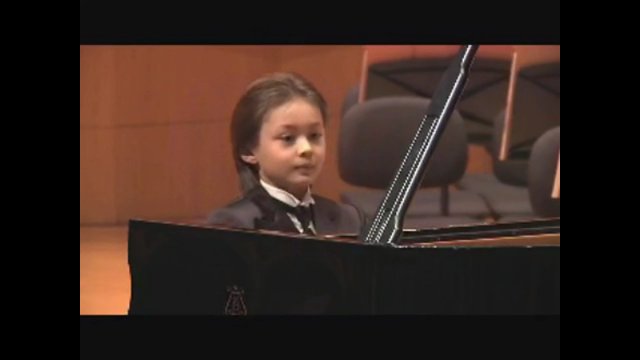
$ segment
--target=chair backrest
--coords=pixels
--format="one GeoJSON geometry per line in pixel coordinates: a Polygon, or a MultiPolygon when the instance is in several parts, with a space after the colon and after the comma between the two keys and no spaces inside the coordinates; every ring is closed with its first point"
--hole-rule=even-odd
{"type": "MultiPolygon", "coordinates": [[[[339,140],[338,162],[340,177],[351,185],[382,189],[387,189],[402,160],[431,101],[430,99],[415,97],[386,97],[366,101],[352,106],[342,119],[339,140]]],[[[445,186],[457,182],[464,174],[468,160],[467,149],[467,138],[462,117],[458,112],[454,110],[439,141],[425,173],[422,187],[445,186]]]]}
{"type": "Polygon", "coordinates": [[[560,215],[560,199],[552,197],[553,187],[559,159],[560,143],[560,127],[559,126],[545,132],[534,144],[529,161],[528,182],[530,199],[533,210],[538,215],[546,217],[556,217],[560,215]]]}

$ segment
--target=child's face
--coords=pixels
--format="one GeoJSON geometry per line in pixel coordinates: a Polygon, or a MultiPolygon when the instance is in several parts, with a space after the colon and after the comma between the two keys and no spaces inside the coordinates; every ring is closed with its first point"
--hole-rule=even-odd
{"type": "Polygon", "coordinates": [[[320,110],[305,100],[297,98],[271,110],[266,115],[260,131],[258,144],[253,150],[252,155],[243,155],[242,160],[259,166],[261,178],[265,181],[289,192],[300,199],[320,173],[325,157],[325,151],[324,124],[320,110]]]}

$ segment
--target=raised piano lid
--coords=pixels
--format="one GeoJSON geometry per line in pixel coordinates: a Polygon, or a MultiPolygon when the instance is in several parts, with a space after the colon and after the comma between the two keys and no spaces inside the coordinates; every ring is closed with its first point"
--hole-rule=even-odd
{"type": "MultiPolygon", "coordinates": [[[[391,244],[395,247],[409,248],[414,247],[428,247],[457,246],[461,247],[480,246],[560,246],[560,218],[552,218],[550,219],[538,219],[529,221],[487,224],[481,224],[424,229],[403,229],[402,241],[398,244],[391,244]]],[[[318,236],[280,232],[271,230],[257,230],[233,228],[192,223],[181,223],[140,219],[130,219],[130,241],[131,239],[131,230],[152,227],[169,229],[214,229],[218,231],[228,231],[229,235],[238,234],[244,234],[250,236],[269,236],[316,241],[325,241],[363,246],[369,245],[358,239],[358,234],[337,234],[318,236]]]]}
{"type": "Polygon", "coordinates": [[[318,237],[269,231],[252,231],[200,225],[138,220],[131,220],[129,225],[129,261],[131,276],[130,314],[244,314],[248,315],[273,314],[559,314],[560,270],[559,221],[553,220],[531,222],[518,227],[505,224],[410,231],[406,231],[403,244],[392,246],[375,246],[358,241],[355,234],[330,237],[318,237]]]}

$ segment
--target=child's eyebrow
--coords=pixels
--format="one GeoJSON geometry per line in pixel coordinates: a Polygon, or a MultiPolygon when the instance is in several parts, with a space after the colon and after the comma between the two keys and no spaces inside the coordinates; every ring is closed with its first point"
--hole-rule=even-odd
{"type": "Polygon", "coordinates": [[[320,122],[314,122],[314,123],[307,125],[309,126],[304,126],[289,124],[282,124],[277,128],[281,129],[285,129],[287,130],[291,129],[295,130],[299,128],[306,128],[304,127],[315,128],[322,127],[324,123],[320,122]]]}

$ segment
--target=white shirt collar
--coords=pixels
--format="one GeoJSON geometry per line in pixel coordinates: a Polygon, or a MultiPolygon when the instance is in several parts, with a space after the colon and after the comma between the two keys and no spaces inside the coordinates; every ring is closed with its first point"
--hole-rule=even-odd
{"type": "Polygon", "coordinates": [[[284,190],[269,184],[264,181],[265,180],[260,179],[260,183],[264,188],[270,196],[287,204],[294,207],[301,205],[306,207],[312,204],[316,203],[311,195],[310,187],[307,191],[302,201],[298,200],[295,196],[284,190]]]}

